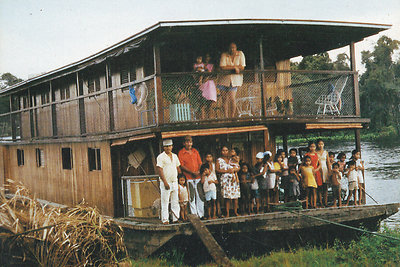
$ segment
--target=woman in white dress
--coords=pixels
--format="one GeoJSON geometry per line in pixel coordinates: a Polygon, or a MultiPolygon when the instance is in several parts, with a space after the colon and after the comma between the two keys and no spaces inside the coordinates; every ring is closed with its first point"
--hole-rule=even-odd
{"type": "Polygon", "coordinates": [[[230,208],[231,200],[237,201],[240,196],[240,190],[239,183],[236,181],[234,173],[239,171],[241,168],[237,169],[230,164],[229,150],[225,145],[221,149],[221,157],[217,159],[216,166],[216,172],[221,174],[221,192],[222,196],[225,200],[226,216],[229,217],[229,212],[230,208]]]}
{"type": "Polygon", "coordinates": [[[319,187],[318,188],[318,195],[320,199],[320,204],[321,202],[321,194],[323,198],[323,203],[325,207],[327,206],[327,202],[328,184],[328,175],[330,171],[330,167],[328,153],[324,148],[324,141],[320,138],[317,142],[317,152],[321,169],[320,169],[323,185],[319,187]]]}

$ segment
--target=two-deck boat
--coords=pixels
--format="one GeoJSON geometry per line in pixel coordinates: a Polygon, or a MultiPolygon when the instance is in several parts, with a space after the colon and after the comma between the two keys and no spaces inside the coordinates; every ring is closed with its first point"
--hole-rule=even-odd
{"type": "MultiPolygon", "coordinates": [[[[155,168],[155,158],[161,151],[161,140],[168,137],[174,140],[176,152],[182,145],[182,136],[192,135],[195,147],[202,153],[212,151],[217,158],[217,150],[222,142],[241,148],[243,160],[254,164],[255,154],[260,151],[275,151],[277,135],[283,137],[283,147],[287,150],[287,135],[319,131],[354,130],[356,147],[360,149],[360,130],[368,125],[370,119],[360,118],[358,75],[355,66],[355,43],[389,28],[391,25],[329,21],[249,19],[221,20],[160,22],[112,46],[79,61],[27,80],[0,91],[0,97],[9,99],[9,112],[0,115],[2,134],[5,138],[0,147],[0,185],[7,183],[7,178],[21,182],[39,198],[67,205],[74,205],[84,200],[89,204],[98,207],[103,214],[115,217],[127,230],[128,245],[137,253],[150,254],[176,235],[190,235],[194,233],[187,224],[163,226],[156,217],[155,200],[159,197],[158,184],[155,168]],[[210,104],[204,102],[198,86],[201,77],[217,83],[223,73],[216,71],[210,74],[192,72],[192,65],[198,55],[210,54],[217,68],[220,56],[232,40],[246,56],[246,68],[243,72],[244,82],[237,92],[237,115],[232,118],[224,117],[222,96],[218,94],[217,101],[210,104]],[[290,59],[324,52],[345,46],[349,47],[351,69],[342,71],[324,70],[292,70],[290,59]],[[134,85],[137,104],[131,104],[130,91],[134,85]]],[[[267,214],[221,219],[205,223],[215,235],[223,233],[284,231],[299,229],[311,229],[329,224],[302,218],[286,211],[267,214]]],[[[398,204],[307,210],[302,213],[343,223],[377,222],[398,211],[398,204]]]]}

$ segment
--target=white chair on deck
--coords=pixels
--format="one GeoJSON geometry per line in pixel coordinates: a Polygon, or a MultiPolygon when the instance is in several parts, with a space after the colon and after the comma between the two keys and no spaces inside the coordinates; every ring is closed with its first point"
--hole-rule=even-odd
{"type": "Polygon", "coordinates": [[[316,105],[318,105],[317,115],[320,114],[330,114],[334,115],[335,114],[340,115],[341,105],[342,104],[341,100],[341,96],[348,79],[348,76],[341,76],[336,82],[332,91],[328,94],[319,96],[317,100],[315,102],[316,105]]]}

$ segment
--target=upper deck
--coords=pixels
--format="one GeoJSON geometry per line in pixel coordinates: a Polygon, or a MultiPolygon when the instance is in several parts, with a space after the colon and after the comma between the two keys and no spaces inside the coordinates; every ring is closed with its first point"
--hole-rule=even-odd
{"type": "Polygon", "coordinates": [[[360,118],[358,87],[358,77],[354,64],[354,43],[390,27],[385,25],[340,22],[283,20],[217,20],[209,21],[161,22],[117,44],[83,60],[23,82],[0,92],[0,97],[9,97],[10,111],[0,115],[0,135],[9,140],[31,141],[101,139],[114,139],[163,131],[217,128],[236,125],[250,126],[255,125],[286,124],[290,123],[289,131],[312,129],[314,123],[324,123],[325,127],[331,128],[360,127],[368,121],[360,118]],[[208,74],[192,73],[192,65],[197,55],[211,54],[214,65],[218,67],[219,57],[231,40],[246,54],[246,67],[243,73],[243,84],[238,90],[235,102],[237,106],[234,117],[225,117],[223,92],[217,91],[217,101],[208,102],[204,100],[200,86],[209,80],[218,83],[224,74],[220,69],[208,74]],[[290,58],[301,55],[309,55],[326,51],[349,45],[352,67],[352,71],[296,71],[290,69],[290,58]],[[130,104],[129,88],[134,84],[139,104],[130,104]]]}

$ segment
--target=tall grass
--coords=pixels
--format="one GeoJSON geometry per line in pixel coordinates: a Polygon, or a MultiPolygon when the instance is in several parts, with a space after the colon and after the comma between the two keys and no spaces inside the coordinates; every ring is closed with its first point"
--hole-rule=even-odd
{"type": "Polygon", "coordinates": [[[89,207],[83,204],[66,208],[59,208],[44,206],[31,196],[28,190],[21,185],[10,182],[14,195],[10,200],[0,194],[0,265],[9,265],[60,266],[96,266],[108,264],[115,264],[120,260],[127,257],[126,250],[123,240],[123,233],[122,228],[112,221],[101,216],[96,208],[89,207]]]}

